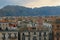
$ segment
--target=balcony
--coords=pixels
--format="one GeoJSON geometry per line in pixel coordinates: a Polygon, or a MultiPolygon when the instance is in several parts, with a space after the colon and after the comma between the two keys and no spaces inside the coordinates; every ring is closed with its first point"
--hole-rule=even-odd
{"type": "Polygon", "coordinates": [[[60,19],[56,19],[55,23],[58,24],[60,24],[60,19]]]}

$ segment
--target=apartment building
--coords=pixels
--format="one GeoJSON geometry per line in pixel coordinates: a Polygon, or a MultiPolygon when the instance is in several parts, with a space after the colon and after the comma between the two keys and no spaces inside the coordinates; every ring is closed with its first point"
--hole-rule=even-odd
{"type": "Polygon", "coordinates": [[[22,31],[20,31],[20,40],[52,40],[52,34],[51,30],[52,32],[51,28],[52,30],[51,26],[53,25],[49,24],[45,24],[47,25],[43,25],[42,27],[40,26],[39,30],[37,30],[37,26],[34,25],[34,27],[31,25],[29,25],[30,27],[29,26],[30,30],[29,29],[22,31]],[[50,36],[50,34],[51,34],[51,35],[50,36]]]}
{"type": "Polygon", "coordinates": [[[20,32],[20,40],[49,40],[49,33],[51,32],[44,30],[46,31],[42,30],[40,31],[26,31],[20,32]]]}
{"type": "Polygon", "coordinates": [[[0,31],[0,40],[18,40],[18,31],[0,31]]]}
{"type": "Polygon", "coordinates": [[[49,23],[52,25],[52,30],[51,30],[53,34],[53,36],[52,34],[53,38],[52,36],[53,40],[60,40],[60,17],[58,16],[49,16],[51,17],[46,17],[44,18],[44,22],[49,23]]]}
{"type": "Polygon", "coordinates": [[[55,21],[54,19],[54,24],[52,25],[53,31],[52,29],[53,33],[54,40],[60,40],[60,17],[56,17],[55,21]]]}
{"type": "Polygon", "coordinates": [[[0,22],[0,27],[3,31],[4,30],[9,27],[9,23],[7,22],[0,22]]]}

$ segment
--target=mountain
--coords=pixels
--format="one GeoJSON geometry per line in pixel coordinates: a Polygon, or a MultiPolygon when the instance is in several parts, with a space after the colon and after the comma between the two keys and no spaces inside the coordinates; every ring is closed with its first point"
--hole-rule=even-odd
{"type": "Polygon", "coordinates": [[[33,8],[29,8],[21,6],[15,6],[9,5],[7,6],[3,7],[5,8],[0,9],[0,16],[45,16],[56,15],[54,16],[59,15],[60,15],[60,6],[54,6],[50,7],[46,6],[46,7],[35,8],[31,9],[33,8]]]}

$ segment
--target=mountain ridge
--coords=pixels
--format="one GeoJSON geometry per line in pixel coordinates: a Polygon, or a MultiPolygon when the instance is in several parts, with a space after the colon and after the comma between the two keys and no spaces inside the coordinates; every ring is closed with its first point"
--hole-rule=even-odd
{"type": "Polygon", "coordinates": [[[29,8],[21,6],[13,6],[9,5],[7,6],[3,7],[5,8],[0,9],[0,16],[48,16],[53,15],[51,16],[55,15],[60,16],[60,6],[55,6],[49,7],[49,6],[37,8],[32,8],[34,9],[30,8],[29,8]]]}

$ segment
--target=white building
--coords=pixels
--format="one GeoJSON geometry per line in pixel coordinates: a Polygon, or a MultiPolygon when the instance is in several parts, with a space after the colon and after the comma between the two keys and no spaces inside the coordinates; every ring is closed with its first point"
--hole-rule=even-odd
{"type": "Polygon", "coordinates": [[[8,27],[9,27],[9,23],[7,22],[0,22],[0,29],[1,27],[3,31],[4,30],[8,27]]]}
{"type": "Polygon", "coordinates": [[[39,25],[36,23],[31,23],[31,22],[27,24],[27,27],[37,27],[39,25]]]}
{"type": "Polygon", "coordinates": [[[47,31],[22,31],[24,32],[20,32],[20,40],[49,40],[49,33],[51,32],[47,31]]]}
{"type": "Polygon", "coordinates": [[[0,31],[0,40],[18,40],[18,31],[0,31]]]}
{"type": "Polygon", "coordinates": [[[19,26],[23,25],[22,24],[21,25],[22,21],[18,21],[17,24],[19,26]]]}
{"type": "Polygon", "coordinates": [[[46,28],[48,28],[51,33],[52,30],[52,24],[48,23],[43,23],[43,27],[46,28]]]}
{"type": "Polygon", "coordinates": [[[43,23],[43,26],[47,27],[51,27],[53,26],[49,23],[43,23]]]}

